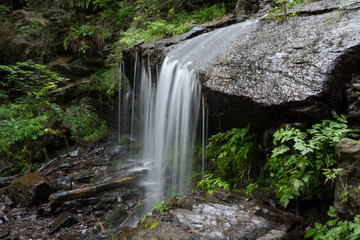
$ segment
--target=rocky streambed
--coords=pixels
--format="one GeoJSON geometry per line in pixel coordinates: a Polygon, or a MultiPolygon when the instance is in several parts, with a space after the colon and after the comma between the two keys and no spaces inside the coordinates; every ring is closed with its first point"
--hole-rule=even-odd
{"type": "Polygon", "coordinates": [[[80,147],[75,150],[49,161],[35,172],[24,175],[14,179],[8,178],[0,179],[1,188],[0,203],[0,239],[108,239],[110,231],[121,224],[130,223],[130,217],[135,216],[134,209],[142,199],[142,190],[136,183],[143,173],[141,166],[136,162],[119,158],[119,156],[127,156],[128,149],[120,147],[113,143],[107,143],[88,147],[80,147]]]}
{"type": "Polygon", "coordinates": [[[155,210],[151,216],[141,218],[137,214],[137,210],[144,199],[143,190],[139,182],[147,170],[138,162],[125,159],[129,150],[112,143],[108,143],[87,147],[80,147],[68,153],[53,159],[42,166],[35,172],[23,175],[10,181],[8,177],[0,179],[2,186],[0,198],[0,239],[107,239],[111,238],[116,239],[301,239],[308,225],[301,218],[289,213],[282,211],[267,203],[261,203],[245,195],[233,192],[219,191],[212,195],[195,192],[186,196],[175,197],[161,210],[155,210]]]}

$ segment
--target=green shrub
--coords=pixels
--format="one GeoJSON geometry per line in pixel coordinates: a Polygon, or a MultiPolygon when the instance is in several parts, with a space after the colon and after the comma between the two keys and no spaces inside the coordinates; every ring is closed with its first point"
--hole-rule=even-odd
{"type": "Polygon", "coordinates": [[[31,61],[20,62],[15,65],[0,65],[0,69],[5,72],[6,75],[0,85],[0,100],[2,104],[0,108],[0,152],[7,155],[9,157],[17,159],[16,166],[19,170],[25,170],[31,161],[40,157],[44,150],[42,141],[45,136],[49,134],[61,134],[53,125],[54,121],[51,119],[61,118],[62,112],[59,106],[49,101],[49,92],[57,87],[57,82],[65,80],[55,73],[47,70],[46,66],[37,64],[31,61]]]}
{"type": "Polygon", "coordinates": [[[111,31],[104,26],[96,25],[82,24],[84,25],[70,27],[67,37],[64,40],[63,44],[65,51],[69,48],[75,53],[81,54],[85,54],[91,49],[101,49],[106,40],[111,39],[111,31]]]}
{"type": "Polygon", "coordinates": [[[251,179],[254,173],[252,171],[256,163],[256,153],[258,150],[254,142],[255,135],[250,133],[249,127],[240,129],[235,128],[224,133],[219,133],[209,138],[209,143],[207,147],[207,157],[209,160],[209,168],[214,170],[214,174],[230,184],[231,188],[240,188],[251,179]]]}
{"type": "Polygon", "coordinates": [[[224,3],[219,3],[221,4],[216,4],[209,7],[204,8],[199,10],[194,11],[194,13],[190,15],[190,17],[191,19],[196,21],[196,23],[202,23],[216,19],[220,19],[221,18],[225,15],[226,11],[226,8],[224,3]]]}
{"type": "Polygon", "coordinates": [[[305,238],[313,237],[313,240],[323,239],[330,240],[341,240],[345,239],[350,240],[355,240],[360,239],[360,215],[355,216],[354,221],[341,221],[337,215],[335,208],[331,206],[328,212],[328,216],[334,219],[328,221],[323,225],[320,223],[315,223],[315,228],[310,229],[305,236],[305,238]]]}
{"type": "MultiPolygon", "coordinates": [[[[346,117],[344,115],[338,116],[333,111],[333,115],[336,121],[324,120],[321,123],[313,125],[312,128],[304,132],[296,128],[287,126],[277,131],[274,135],[274,147],[271,157],[268,161],[267,166],[270,172],[270,176],[275,186],[275,192],[282,204],[286,207],[291,199],[297,198],[304,195],[309,197],[320,196],[321,187],[325,180],[323,176],[329,173],[329,169],[334,167],[337,163],[336,158],[336,151],[335,147],[341,138],[348,136],[355,136],[354,130],[350,129],[347,125],[346,117]]],[[[334,176],[329,175],[330,179],[334,176]]]]}
{"type": "Polygon", "coordinates": [[[4,21],[6,18],[6,17],[10,12],[10,7],[7,6],[3,4],[0,4],[0,21],[4,21]]]}
{"type": "Polygon", "coordinates": [[[216,178],[212,175],[214,174],[205,174],[202,180],[197,184],[197,188],[202,189],[208,194],[213,194],[216,190],[220,188],[226,190],[230,190],[230,184],[224,181],[219,177],[216,178]]]}
{"type": "Polygon", "coordinates": [[[90,141],[94,141],[98,140],[107,134],[108,132],[107,126],[105,122],[98,117],[94,110],[90,107],[75,106],[71,106],[65,111],[64,118],[64,124],[70,128],[74,137],[79,140],[90,141]]]}
{"type": "Polygon", "coordinates": [[[118,92],[119,76],[119,70],[117,66],[115,66],[108,69],[104,69],[97,72],[91,76],[91,82],[88,88],[90,90],[105,94],[110,98],[114,97],[118,92]]]}

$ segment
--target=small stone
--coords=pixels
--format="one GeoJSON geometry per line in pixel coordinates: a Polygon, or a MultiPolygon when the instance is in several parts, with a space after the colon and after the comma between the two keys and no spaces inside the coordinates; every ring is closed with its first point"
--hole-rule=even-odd
{"type": "Polygon", "coordinates": [[[75,150],[71,152],[69,152],[69,155],[72,157],[77,157],[79,155],[79,151],[80,147],[75,150]]]}
{"type": "Polygon", "coordinates": [[[10,206],[14,204],[12,200],[11,202],[11,199],[6,196],[5,195],[5,200],[4,204],[7,206],[10,206]]]}
{"type": "Polygon", "coordinates": [[[69,227],[79,222],[77,220],[70,215],[70,214],[66,212],[62,212],[54,221],[51,225],[50,232],[49,230],[50,234],[51,234],[65,227],[69,227]]]}
{"type": "Polygon", "coordinates": [[[355,90],[360,90],[360,83],[355,83],[352,85],[355,90]]]}

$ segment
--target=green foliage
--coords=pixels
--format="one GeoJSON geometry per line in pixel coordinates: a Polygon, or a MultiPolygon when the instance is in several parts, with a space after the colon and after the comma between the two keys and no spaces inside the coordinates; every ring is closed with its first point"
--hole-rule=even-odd
{"type": "Polygon", "coordinates": [[[256,161],[256,157],[255,154],[257,150],[254,143],[254,134],[249,133],[249,127],[241,129],[235,128],[224,133],[219,133],[213,136],[209,139],[209,143],[207,147],[207,158],[210,159],[210,167],[214,168],[216,174],[226,181],[230,183],[231,187],[242,187],[246,181],[249,181],[251,177],[251,171],[256,161]]]}
{"type": "Polygon", "coordinates": [[[269,15],[265,18],[268,19],[272,19],[277,21],[275,22],[277,22],[281,21],[289,16],[296,16],[296,11],[292,11],[289,15],[288,11],[290,7],[291,8],[295,6],[295,5],[302,4],[303,0],[278,0],[274,3],[277,5],[275,5],[273,10],[268,12],[269,15]]]}
{"type": "Polygon", "coordinates": [[[211,194],[215,192],[218,188],[221,188],[225,190],[230,190],[230,184],[226,182],[225,182],[219,177],[216,178],[212,175],[214,174],[206,174],[202,180],[197,184],[197,188],[203,189],[207,194],[211,194]]]}
{"type": "Polygon", "coordinates": [[[119,70],[117,66],[114,66],[108,69],[104,69],[97,72],[91,76],[91,82],[89,86],[88,85],[88,90],[93,91],[95,91],[101,94],[105,94],[108,98],[112,99],[118,92],[119,76],[119,70]]]}
{"type": "Polygon", "coordinates": [[[46,28],[46,24],[42,24],[38,21],[30,20],[24,23],[20,22],[15,23],[15,29],[19,32],[18,37],[21,38],[30,38],[39,37],[42,33],[42,31],[46,28]]]}
{"type": "Polygon", "coordinates": [[[65,112],[64,117],[64,124],[70,128],[74,137],[79,140],[90,141],[98,140],[107,134],[108,130],[105,121],[101,120],[94,111],[91,107],[74,106],[70,106],[65,112]]]}
{"type": "Polygon", "coordinates": [[[50,103],[48,93],[52,90],[56,88],[58,81],[63,81],[64,79],[60,77],[55,73],[47,70],[46,66],[37,64],[31,61],[20,62],[15,65],[0,65],[0,69],[7,74],[4,78],[0,85],[0,101],[3,103],[0,108],[0,152],[5,153],[8,157],[17,158],[16,167],[24,171],[31,160],[38,157],[43,152],[41,138],[48,134],[59,134],[58,131],[51,128],[51,119],[60,117],[62,112],[58,105],[50,103]]]}
{"type": "Polygon", "coordinates": [[[118,44],[123,48],[128,48],[133,46],[137,43],[141,41],[148,42],[156,41],[165,38],[173,36],[182,34],[186,32],[191,29],[191,25],[187,24],[177,25],[168,23],[164,20],[158,20],[153,22],[149,22],[146,24],[147,30],[139,28],[132,28],[122,33],[123,37],[120,39],[118,44]]]}
{"type": "Polygon", "coordinates": [[[161,39],[183,34],[190,30],[192,26],[191,22],[201,23],[223,17],[227,10],[225,3],[215,4],[198,9],[197,9],[190,13],[184,11],[180,12],[176,12],[174,6],[177,6],[177,9],[181,9],[182,2],[178,2],[175,0],[168,0],[162,1],[141,2],[133,9],[128,8],[128,10],[124,16],[128,18],[132,16],[133,21],[132,26],[125,31],[122,32],[122,36],[114,46],[115,51],[113,53],[109,58],[113,61],[118,61],[122,49],[128,48],[132,47],[141,41],[148,42],[156,41],[161,39]],[[173,1],[177,2],[176,4],[172,4],[173,1]]]}
{"type": "Polygon", "coordinates": [[[161,201],[163,202],[157,204],[153,206],[153,210],[158,212],[161,213],[165,210],[166,206],[164,201],[161,201]]]}
{"type": "Polygon", "coordinates": [[[0,103],[4,103],[10,100],[18,99],[19,103],[24,97],[27,104],[31,100],[35,103],[39,101],[43,104],[48,104],[46,94],[50,91],[56,88],[58,81],[63,81],[67,79],[59,77],[57,73],[46,70],[46,66],[34,63],[34,62],[30,60],[25,62],[19,62],[14,65],[0,65],[0,70],[4,71],[7,74],[4,78],[5,81],[0,81],[0,103]]]}
{"type": "Polygon", "coordinates": [[[79,8],[88,9],[92,0],[70,0],[69,6],[71,7],[69,8],[74,8],[78,7],[79,8]]]}
{"type": "Polygon", "coordinates": [[[83,24],[79,26],[78,25],[70,27],[68,34],[63,44],[66,51],[69,47],[75,53],[81,54],[85,54],[91,49],[101,49],[105,41],[111,38],[111,32],[107,29],[98,25],[83,24]]]}
{"type": "Polygon", "coordinates": [[[328,212],[328,216],[334,219],[328,221],[323,225],[320,223],[315,223],[315,228],[310,229],[305,236],[305,238],[313,237],[313,240],[323,239],[330,240],[344,240],[342,239],[353,240],[360,239],[360,215],[355,216],[354,221],[341,221],[337,215],[335,208],[331,206],[328,212]]]}
{"type": "Polygon", "coordinates": [[[0,21],[4,21],[6,18],[6,17],[10,12],[10,7],[7,6],[3,4],[0,4],[0,21]]]}
{"type": "Polygon", "coordinates": [[[226,13],[226,8],[225,3],[221,2],[223,3],[213,5],[205,8],[194,11],[189,18],[190,18],[196,22],[197,23],[201,23],[213,20],[222,18],[226,13]]]}
{"type": "Polygon", "coordinates": [[[335,147],[341,138],[351,135],[354,136],[354,131],[347,126],[346,117],[343,115],[339,116],[333,111],[333,115],[336,121],[324,120],[321,123],[313,125],[307,132],[303,132],[296,128],[287,126],[274,133],[274,147],[271,157],[268,161],[267,166],[270,171],[270,175],[275,185],[275,193],[285,207],[288,205],[289,201],[302,195],[311,196],[319,196],[320,188],[323,183],[322,176],[326,175],[328,180],[333,178],[341,172],[328,171],[336,164],[335,147]]]}

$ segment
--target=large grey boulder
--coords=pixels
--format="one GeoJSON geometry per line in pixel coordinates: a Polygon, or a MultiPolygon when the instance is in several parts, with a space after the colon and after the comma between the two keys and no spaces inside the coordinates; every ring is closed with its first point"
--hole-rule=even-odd
{"type": "Polygon", "coordinates": [[[183,41],[162,41],[162,43],[140,45],[140,50],[157,63],[166,55],[174,59],[178,59],[185,64],[192,62],[188,67],[198,72],[203,88],[203,92],[210,109],[210,124],[228,128],[246,126],[250,121],[252,126],[263,130],[279,125],[285,122],[312,122],[331,117],[331,110],[346,111],[346,90],[353,74],[360,72],[360,0],[348,0],[340,1],[324,0],[296,7],[297,16],[284,18],[279,21],[266,19],[267,15],[259,13],[254,19],[249,20],[213,30],[209,29],[200,35],[183,41]]]}

